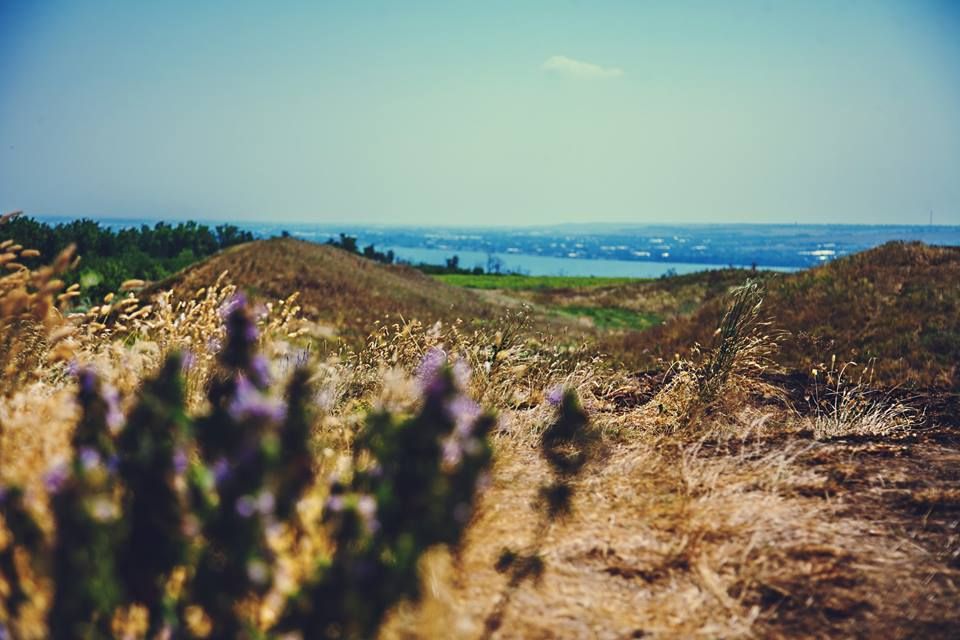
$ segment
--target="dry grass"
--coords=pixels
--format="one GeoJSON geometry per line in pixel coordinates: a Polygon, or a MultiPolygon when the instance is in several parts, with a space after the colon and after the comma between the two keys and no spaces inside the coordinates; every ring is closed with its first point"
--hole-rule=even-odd
{"type": "MultiPolygon", "coordinates": [[[[12,240],[0,241],[0,265],[7,273],[0,277],[0,367],[0,381],[3,393],[10,394],[29,382],[38,379],[48,364],[71,356],[70,350],[59,343],[69,336],[71,329],[64,320],[64,313],[69,307],[70,299],[78,295],[74,288],[64,291],[64,282],[57,277],[73,264],[73,247],[68,247],[49,265],[33,270],[27,268],[17,259],[38,257],[38,251],[14,244],[12,240]]],[[[0,216],[0,230],[5,222],[20,213],[16,212],[0,216]]]]}
{"type": "Polygon", "coordinates": [[[813,414],[811,418],[813,432],[819,440],[847,436],[890,436],[906,433],[922,424],[922,414],[912,407],[892,397],[890,393],[882,393],[870,385],[871,370],[861,371],[858,378],[851,380],[856,366],[853,362],[838,367],[834,358],[829,369],[825,371],[814,370],[813,414]]]}
{"type": "MultiPolygon", "coordinates": [[[[300,317],[312,315],[278,277],[263,289],[262,341],[279,379],[304,359],[314,363],[319,414],[315,426],[317,466],[325,476],[347,461],[354,431],[370,407],[410,408],[416,393],[410,376],[418,360],[433,347],[471,366],[470,393],[500,412],[494,472],[464,544],[455,555],[437,549],[423,564],[425,601],[399,606],[381,635],[386,638],[543,638],[908,636],[916,630],[928,637],[949,637],[960,602],[955,488],[960,455],[942,445],[913,445],[889,438],[893,430],[913,427],[898,410],[859,404],[854,393],[823,418],[835,426],[818,428],[781,403],[763,404],[756,397],[769,391],[757,375],[769,366],[770,331],[760,319],[756,289],[735,293],[732,317],[703,358],[679,369],[648,402],[624,403],[623,398],[641,394],[636,381],[589,350],[552,335],[522,311],[486,315],[482,324],[458,321],[456,312],[439,318],[423,313],[431,322],[369,320],[367,340],[331,348],[330,330],[300,317]],[[551,473],[539,449],[540,436],[554,415],[544,393],[559,384],[577,389],[600,437],[597,453],[578,477],[570,516],[544,524],[537,504],[539,489],[551,473]],[[515,581],[495,567],[504,548],[536,551],[543,562],[543,575],[515,581]],[[812,438],[811,429],[818,435],[867,432],[877,439],[869,446],[812,438]],[[681,428],[691,402],[700,402],[692,428],[681,428]]],[[[210,275],[198,292],[181,283],[173,292],[155,292],[149,305],[124,295],[74,317],[64,313],[57,324],[68,324],[71,356],[92,363],[123,394],[129,394],[170,349],[188,349],[195,357],[188,379],[192,410],[200,408],[220,330],[220,308],[245,274],[210,275]]],[[[72,381],[62,365],[5,387],[0,404],[0,481],[26,483],[36,512],[44,512],[40,477],[65,451],[75,418],[72,381]]],[[[310,534],[299,540],[277,536],[283,568],[274,595],[292,587],[307,570],[301,560],[330,547],[318,518],[325,488],[317,485],[299,507],[310,534]]],[[[46,361],[59,341],[30,342],[36,362],[46,361]]],[[[263,604],[263,620],[271,617],[271,595],[263,604]]]]}
{"type": "Polygon", "coordinates": [[[869,628],[882,628],[884,637],[903,635],[910,629],[896,605],[925,592],[921,572],[958,574],[931,561],[929,554],[868,518],[843,516],[840,507],[810,494],[827,485],[827,478],[802,461],[819,444],[799,442],[778,448],[763,440],[737,448],[713,447],[710,442],[665,435],[632,440],[609,439],[604,460],[587,471],[577,490],[572,516],[543,530],[535,508],[536,490],[548,470],[535,451],[521,440],[501,439],[494,484],[487,493],[464,550],[454,564],[446,557],[434,557],[425,567],[430,597],[420,610],[402,610],[385,637],[485,637],[492,612],[500,615],[491,637],[714,637],[859,635],[869,628]],[[546,566],[542,577],[514,586],[494,567],[503,548],[538,548],[546,566]],[[890,596],[892,584],[904,584],[900,597],[890,596]]]}
{"type": "Polygon", "coordinates": [[[699,345],[693,346],[691,360],[678,359],[672,363],[663,387],[649,405],[656,408],[660,425],[670,431],[685,429],[703,432],[722,422],[722,416],[734,408],[739,410],[752,399],[759,397],[782,399],[783,391],[763,381],[761,374],[777,369],[773,358],[784,335],[773,329],[770,322],[761,318],[763,290],[756,282],[748,281],[743,285],[733,288],[727,296],[728,306],[713,337],[713,345],[704,351],[699,345]]]}
{"type": "MultiPolygon", "coordinates": [[[[799,273],[770,275],[764,279],[766,312],[776,319],[778,326],[795,336],[782,344],[778,360],[787,370],[807,372],[836,356],[842,361],[865,362],[876,359],[876,383],[886,388],[909,385],[958,392],[960,386],[960,248],[894,242],[799,273]]],[[[688,316],[645,332],[625,335],[616,350],[643,357],[632,361],[641,366],[654,366],[658,357],[670,361],[678,352],[683,357],[696,342],[704,342],[717,327],[726,305],[716,296],[688,316]]]]}

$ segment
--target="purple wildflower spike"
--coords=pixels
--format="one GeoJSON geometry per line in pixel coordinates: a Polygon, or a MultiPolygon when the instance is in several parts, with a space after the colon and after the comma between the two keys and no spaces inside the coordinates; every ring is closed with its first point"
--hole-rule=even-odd
{"type": "Polygon", "coordinates": [[[43,479],[44,484],[47,491],[52,494],[59,493],[65,484],[69,476],[69,471],[67,465],[63,463],[58,463],[46,472],[43,479]]]}
{"type": "Polygon", "coordinates": [[[286,414],[286,407],[284,403],[275,401],[267,397],[245,376],[239,375],[237,379],[235,394],[228,408],[229,413],[234,420],[241,421],[247,419],[275,422],[282,421],[286,414]]]}
{"type": "Polygon", "coordinates": [[[187,469],[189,461],[186,452],[182,449],[177,449],[174,454],[173,459],[173,464],[176,475],[182,475],[187,469]]]}
{"type": "Polygon", "coordinates": [[[345,505],[344,498],[340,495],[332,495],[327,500],[325,504],[325,510],[332,513],[338,513],[342,511],[345,505]]]}
{"type": "Polygon", "coordinates": [[[95,392],[97,381],[97,377],[95,372],[89,368],[81,366],[77,368],[77,374],[78,382],[81,392],[85,394],[92,394],[95,392]]]}
{"type": "Polygon", "coordinates": [[[237,292],[228,300],[222,304],[219,311],[222,319],[226,320],[229,317],[239,308],[246,306],[247,303],[245,294],[242,292],[237,292]]]}
{"type": "Polygon", "coordinates": [[[101,394],[107,405],[106,423],[109,429],[115,433],[121,428],[124,423],[125,419],[120,409],[119,394],[114,386],[104,384],[101,388],[101,394]]]}
{"type": "Polygon", "coordinates": [[[228,461],[224,458],[219,458],[212,466],[213,475],[216,484],[219,485],[228,479],[230,475],[230,466],[228,461]]]}
{"type": "Polygon", "coordinates": [[[82,447],[79,452],[79,457],[81,465],[84,471],[89,471],[99,466],[101,462],[101,456],[96,450],[90,447],[82,447]]]}
{"type": "Polygon", "coordinates": [[[447,407],[447,411],[450,417],[455,423],[455,430],[458,435],[467,435],[471,432],[473,425],[482,412],[480,406],[471,399],[463,395],[459,395],[448,403],[447,407]]]}
{"type": "Polygon", "coordinates": [[[563,385],[556,385],[547,391],[546,400],[553,406],[558,407],[562,402],[564,391],[563,385]]]}
{"type": "Polygon", "coordinates": [[[436,380],[440,371],[447,361],[447,355],[440,347],[433,347],[425,354],[417,368],[415,374],[421,389],[427,389],[431,387],[436,380]]]}
{"type": "Polygon", "coordinates": [[[261,355],[257,355],[252,361],[250,367],[250,375],[254,384],[261,389],[269,385],[270,379],[270,375],[269,364],[266,358],[261,355]]]}
{"type": "Polygon", "coordinates": [[[236,512],[243,518],[249,518],[257,511],[257,504],[255,499],[251,496],[247,495],[243,495],[236,500],[235,507],[236,512]]]}

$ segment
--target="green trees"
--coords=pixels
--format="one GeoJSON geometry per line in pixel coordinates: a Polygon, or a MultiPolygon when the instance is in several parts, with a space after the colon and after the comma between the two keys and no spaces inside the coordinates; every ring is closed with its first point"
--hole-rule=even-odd
{"type": "Polygon", "coordinates": [[[27,248],[40,250],[41,256],[52,256],[71,244],[76,244],[78,254],[81,258],[80,268],[70,275],[70,283],[79,282],[84,285],[84,296],[95,300],[112,291],[116,291],[124,280],[133,278],[156,280],[164,278],[196,261],[227,247],[253,240],[253,234],[228,224],[218,225],[215,229],[190,221],[172,225],[161,221],[153,226],[143,225],[115,231],[87,218],[53,225],[30,218],[18,217],[6,222],[4,229],[7,236],[27,248]]]}

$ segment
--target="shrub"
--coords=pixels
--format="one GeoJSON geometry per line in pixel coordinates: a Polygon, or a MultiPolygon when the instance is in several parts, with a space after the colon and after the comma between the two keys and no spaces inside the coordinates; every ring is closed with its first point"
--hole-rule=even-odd
{"type": "Polygon", "coordinates": [[[462,368],[449,367],[444,353],[436,349],[427,354],[417,373],[424,400],[418,414],[401,420],[384,410],[370,415],[354,446],[354,470],[351,478],[334,484],[324,512],[337,548],[331,559],[318,571],[314,580],[292,601],[281,622],[281,630],[299,629],[309,638],[334,637],[373,637],[388,608],[399,599],[420,597],[417,562],[427,549],[438,544],[457,546],[472,514],[475,486],[490,465],[492,453],[486,437],[496,421],[460,392],[466,376],[462,368]]]}
{"type": "MultiPolygon", "coordinates": [[[[115,231],[87,218],[53,225],[30,218],[11,216],[5,230],[15,242],[33,247],[44,255],[54,255],[72,244],[83,259],[84,270],[67,276],[68,282],[83,284],[83,296],[96,299],[117,290],[123,281],[132,278],[158,280],[166,277],[196,261],[229,247],[254,240],[251,232],[243,231],[232,225],[219,225],[213,229],[192,221],[172,225],[164,222],[158,222],[152,227],[145,225],[115,231]]],[[[35,256],[25,256],[29,267],[35,260],[35,256]]]]}
{"type": "MultiPolygon", "coordinates": [[[[257,353],[258,331],[243,297],[237,297],[222,310],[227,333],[208,390],[209,410],[194,419],[187,414],[183,379],[184,357],[171,355],[156,376],[142,385],[125,420],[114,391],[89,368],[76,369],[81,417],[72,440],[72,459],[46,475],[55,530],[49,541],[24,505],[23,492],[15,487],[0,491],[0,512],[9,535],[0,554],[6,620],[12,626],[24,603],[38,594],[24,587],[23,564],[16,561],[17,553],[31,558],[30,566],[52,584],[47,631],[52,638],[112,638],[125,611],[145,609],[147,637],[261,637],[271,626],[257,615],[258,602],[275,586],[276,557],[270,538],[276,530],[304,530],[297,504],[315,482],[312,454],[309,375],[302,368],[292,375],[284,399],[272,398],[266,360],[257,353]]],[[[472,514],[476,487],[492,461],[487,436],[495,421],[461,392],[467,372],[449,365],[443,353],[430,352],[418,372],[423,399],[416,414],[407,418],[385,410],[371,413],[355,442],[353,464],[347,475],[332,482],[323,515],[334,551],[314,558],[312,575],[281,603],[276,631],[295,632],[305,637],[371,637],[392,605],[404,598],[419,598],[418,561],[426,550],[442,543],[456,548],[472,514]]]]}

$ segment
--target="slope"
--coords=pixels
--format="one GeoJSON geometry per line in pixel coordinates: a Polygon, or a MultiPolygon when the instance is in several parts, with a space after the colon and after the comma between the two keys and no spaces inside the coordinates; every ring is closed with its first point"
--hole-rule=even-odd
{"type": "MultiPolygon", "coordinates": [[[[862,364],[873,362],[876,381],[886,386],[924,387],[957,390],[960,353],[960,248],[927,246],[921,243],[893,242],[801,273],[765,275],[765,313],[776,321],[773,327],[790,333],[782,342],[778,362],[789,371],[807,372],[828,363],[835,354],[838,363],[853,361],[862,364]]],[[[653,366],[658,358],[668,359],[687,353],[694,343],[708,344],[723,312],[722,299],[708,299],[698,311],[643,332],[620,336],[609,344],[612,350],[631,355],[642,364],[653,366]]]]}
{"type": "MultiPolygon", "coordinates": [[[[441,283],[410,267],[377,263],[333,247],[289,238],[278,238],[254,242],[232,248],[187,269],[168,280],[157,284],[158,289],[173,288],[177,294],[187,296],[216,280],[220,273],[227,271],[229,280],[254,296],[266,299],[284,299],[293,291],[301,293],[298,301],[306,317],[331,325],[348,344],[356,346],[375,330],[377,322],[417,319],[427,325],[439,321],[450,323],[460,320],[470,325],[489,324],[510,312],[510,307],[485,300],[471,291],[441,283]]],[[[532,319],[533,328],[553,332],[565,330],[570,324],[537,316],[532,319]]],[[[571,329],[582,334],[583,330],[571,329]]]]}

